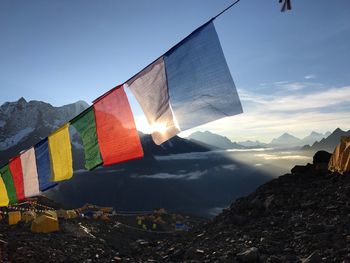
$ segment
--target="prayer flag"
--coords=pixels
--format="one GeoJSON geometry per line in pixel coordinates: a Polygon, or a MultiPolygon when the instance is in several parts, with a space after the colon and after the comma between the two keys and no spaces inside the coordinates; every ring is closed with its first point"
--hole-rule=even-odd
{"type": "Polygon", "coordinates": [[[132,91],[143,110],[151,128],[152,137],[156,144],[160,144],[180,132],[180,129],[177,124],[170,105],[167,84],[166,75],[163,58],[160,58],[138,74],[130,81],[128,83],[129,87],[132,91]]]}
{"type": "Polygon", "coordinates": [[[6,187],[3,180],[1,176],[0,177],[0,207],[3,206],[7,206],[9,204],[9,200],[7,192],[6,187]]]}
{"type": "Polygon", "coordinates": [[[36,162],[35,151],[33,147],[21,154],[20,158],[21,160],[23,176],[24,191],[25,197],[30,197],[35,196],[40,194],[38,176],[36,162]]]}
{"type": "Polygon", "coordinates": [[[85,165],[86,169],[91,170],[102,163],[101,155],[96,132],[96,124],[94,112],[92,107],[81,116],[79,116],[71,122],[71,125],[75,127],[81,138],[83,143],[84,152],[85,160],[85,165]]]}
{"type": "Polygon", "coordinates": [[[71,178],[73,174],[72,153],[69,132],[69,125],[68,123],[63,126],[50,135],[48,138],[50,157],[53,181],[57,182],[58,181],[66,180],[71,178]]]}
{"type": "Polygon", "coordinates": [[[112,90],[102,97],[95,101],[93,106],[95,114],[97,136],[104,167],[105,166],[110,165],[134,159],[140,158],[143,156],[143,152],[139,137],[136,129],[131,109],[126,95],[123,86],[119,86],[112,90]]]}
{"type": "Polygon", "coordinates": [[[242,107],[231,75],[220,44],[213,22],[211,21],[196,30],[153,63],[127,82],[127,84],[135,96],[146,116],[151,127],[153,139],[158,145],[169,139],[179,132],[225,117],[242,113],[242,107]]]}
{"type": "Polygon", "coordinates": [[[9,165],[5,165],[4,167],[0,168],[0,173],[4,182],[7,192],[8,197],[9,199],[9,203],[12,204],[17,203],[17,198],[15,185],[13,180],[12,175],[9,168],[9,165]]]}
{"type": "Polygon", "coordinates": [[[11,173],[16,191],[16,196],[18,201],[20,201],[24,199],[25,198],[24,189],[23,177],[21,161],[20,156],[16,156],[9,161],[9,169],[11,173]]]}
{"type": "Polygon", "coordinates": [[[45,191],[50,188],[54,187],[57,183],[52,182],[51,168],[49,151],[48,144],[48,139],[46,138],[40,142],[36,145],[35,146],[35,153],[37,170],[39,183],[39,187],[40,191],[45,191]]]}

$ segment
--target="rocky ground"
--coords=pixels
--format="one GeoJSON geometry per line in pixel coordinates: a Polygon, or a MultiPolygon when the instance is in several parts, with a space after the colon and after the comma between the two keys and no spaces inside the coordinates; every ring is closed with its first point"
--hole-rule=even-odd
{"type": "Polygon", "coordinates": [[[9,243],[2,249],[4,256],[14,262],[153,262],[307,262],[350,262],[350,176],[329,173],[325,167],[330,155],[324,152],[320,152],[315,155],[313,164],[294,167],[291,172],[263,185],[250,195],[237,200],[226,210],[207,224],[198,226],[191,231],[171,234],[140,233],[117,223],[117,219],[106,222],[77,219],[65,222],[60,232],[52,234],[31,234],[25,226],[15,226],[11,227],[1,224],[1,238],[9,243]],[[86,233],[84,227],[91,232],[86,233]]]}

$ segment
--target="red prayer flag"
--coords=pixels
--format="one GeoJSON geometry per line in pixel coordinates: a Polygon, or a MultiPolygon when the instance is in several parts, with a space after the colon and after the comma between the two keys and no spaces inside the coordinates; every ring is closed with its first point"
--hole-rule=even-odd
{"type": "Polygon", "coordinates": [[[19,201],[24,199],[25,197],[24,192],[23,175],[21,161],[20,156],[19,156],[12,158],[9,162],[9,168],[12,175],[13,180],[16,191],[17,200],[19,201]]]}
{"type": "Polygon", "coordinates": [[[96,123],[96,128],[99,146],[104,166],[110,165],[126,161],[143,157],[143,151],[138,134],[136,129],[132,112],[126,95],[122,85],[117,87],[95,101],[93,106],[94,108],[96,123]]]}

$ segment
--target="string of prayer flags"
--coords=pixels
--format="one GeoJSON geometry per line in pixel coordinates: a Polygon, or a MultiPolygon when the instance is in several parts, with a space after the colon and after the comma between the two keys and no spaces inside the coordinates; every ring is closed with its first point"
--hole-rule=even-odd
{"type": "Polygon", "coordinates": [[[38,176],[39,184],[39,190],[41,191],[45,191],[57,185],[58,184],[52,181],[51,170],[50,157],[49,153],[48,140],[47,138],[35,145],[35,150],[36,164],[38,176]]]}
{"type": "Polygon", "coordinates": [[[181,131],[225,117],[242,113],[242,107],[231,75],[222,50],[213,22],[210,21],[197,29],[153,63],[128,81],[127,84],[135,96],[145,114],[151,127],[153,140],[159,145],[181,131]]]}
{"type": "Polygon", "coordinates": [[[72,152],[70,139],[69,132],[69,125],[68,123],[63,126],[51,134],[48,138],[51,165],[52,179],[55,182],[69,179],[72,177],[73,173],[72,152]]]}
{"type": "Polygon", "coordinates": [[[19,202],[25,198],[24,189],[23,177],[21,161],[20,156],[16,156],[9,161],[9,163],[8,167],[13,179],[14,186],[16,191],[16,197],[19,202]]]}
{"type": "Polygon", "coordinates": [[[10,205],[11,204],[17,203],[17,198],[15,185],[13,180],[12,175],[9,168],[8,164],[0,168],[0,173],[1,175],[6,188],[7,194],[9,201],[10,205]]]}
{"type": "Polygon", "coordinates": [[[23,177],[24,192],[25,198],[35,196],[40,194],[39,184],[38,177],[36,162],[35,152],[34,147],[31,147],[30,149],[22,153],[20,157],[21,161],[23,177]]]}
{"type": "Polygon", "coordinates": [[[83,143],[84,152],[85,160],[85,165],[86,169],[91,170],[102,163],[101,155],[99,146],[97,138],[95,117],[94,113],[94,109],[91,107],[84,113],[71,121],[71,125],[75,127],[81,138],[83,143]]]}
{"type": "Polygon", "coordinates": [[[7,206],[9,204],[9,200],[5,184],[3,180],[2,176],[0,176],[0,207],[3,206],[7,206]]]}
{"type": "Polygon", "coordinates": [[[93,107],[95,112],[97,136],[104,167],[105,166],[143,157],[143,151],[138,133],[136,129],[132,112],[126,95],[122,85],[113,89],[103,96],[94,101],[93,107]]]}

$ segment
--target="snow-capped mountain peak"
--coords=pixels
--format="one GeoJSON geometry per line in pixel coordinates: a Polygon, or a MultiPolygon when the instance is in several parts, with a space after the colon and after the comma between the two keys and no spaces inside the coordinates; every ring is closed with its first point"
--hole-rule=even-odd
{"type": "Polygon", "coordinates": [[[35,132],[36,136],[31,140],[34,144],[36,142],[34,141],[47,136],[54,130],[81,112],[89,106],[86,102],[80,101],[59,107],[55,107],[47,103],[39,101],[31,101],[27,102],[22,96],[18,101],[12,102],[7,102],[0,106],[0,150],[5,150],[14,146],[31,136],[31,134],[35,132]]]}

